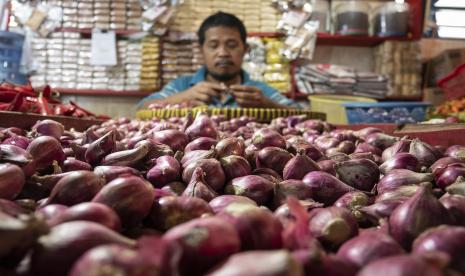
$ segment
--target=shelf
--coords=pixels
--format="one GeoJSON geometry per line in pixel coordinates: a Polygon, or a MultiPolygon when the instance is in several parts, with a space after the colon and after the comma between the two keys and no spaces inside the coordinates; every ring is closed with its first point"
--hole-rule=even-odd
{"type": "Polygon", "coordinates": [[[276,38],[283,37],[284,35],[284,34],[277,32],[250,32],[246,35],[249,37],[272,37],[276,38]]]}
{"type": "MultiPolygon", "coordinates": [[[[397,96],[389,97],[382,99],[375,99],[380,102],[387,101],[422,101],[422,97],[421,95],[419,96],[397,96]]],[[[294,96],[292,93],[285,93],[284,95],[292,99],[292,98],[296,100],[307,100],[309,96],[328,95],[336,95],[334,94],[317,93],[315,94],[305,94],[300,92],[296,92],[294,96]]]]}
{"type": "MultiPolygon", "coordinates": [[[[58,28],[57,27],[56,32],[69,32],[76,33],[85,34],[89,35],[92,34],[92,28],[58,28]]],[[[111,29],[107,31],[113,31],[118,35],[131,35],[141,33],[143,33],[143,31],[139,30],[116,29],[111,30],[111,29]]]]}
{"type": "Polygon", "coordinates": [[[367,47],[371,47],[376,46],[386,41],[412,41],[413,39],[409,37],[387,37],[365,36],[351,36],[335,35],[323,33],[319,33],[317,40],[317,45],[324,46],[350,46],[367,47]]]}
{"type": "Polygon", "coordinates": [[[150,91],[124,91],[106,90],[102,90],[80,89],[73,89],[57,88],[53,90],[55,90],[64,95],[80,95],[101,96],[111,96],[132,97],[144,97],[149,95],[154,92],[150,91]]]}

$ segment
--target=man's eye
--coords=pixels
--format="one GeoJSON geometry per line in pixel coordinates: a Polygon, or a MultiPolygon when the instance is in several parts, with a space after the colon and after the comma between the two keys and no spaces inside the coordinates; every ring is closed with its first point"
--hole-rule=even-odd
{"type": "Polygon", "coordinates": [[[218,44],[216,43],[210,43],[212,44],[208,44],[208,47],[212,49],[214,49],[218,47],[218,44]]]}
{"type": "Polygon", "coordinates": [[[231,42],[233,43],[229,43],[227,44],[228,48],[233,49],[237,47],[239,45],[235,42],[231,42]]]}

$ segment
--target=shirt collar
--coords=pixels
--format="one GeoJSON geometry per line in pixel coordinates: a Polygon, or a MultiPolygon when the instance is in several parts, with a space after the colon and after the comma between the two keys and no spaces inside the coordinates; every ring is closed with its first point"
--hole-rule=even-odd
{"type": "MultiPolygon", "coordinates": [[[[189,85],[192,86],[200,82],[205,81],[206,77],[206,70],[205,66],[203,66],[196,72],[195,72],[190,81],[189,85]]],[[[245,70],[241,70],[242,78],[242,83],[245,84],[249,83],[250,81],[250,76],[245,70]]]]}

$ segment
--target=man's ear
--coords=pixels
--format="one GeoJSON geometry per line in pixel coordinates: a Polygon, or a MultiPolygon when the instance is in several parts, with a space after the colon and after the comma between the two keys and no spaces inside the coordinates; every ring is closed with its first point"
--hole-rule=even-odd
{"type": "Polygon", "coordinates": [[[247,53],[249,51],[250,47],[248,43],[246,42],[244,46],[245,48],[245,53],[247,53]]]}

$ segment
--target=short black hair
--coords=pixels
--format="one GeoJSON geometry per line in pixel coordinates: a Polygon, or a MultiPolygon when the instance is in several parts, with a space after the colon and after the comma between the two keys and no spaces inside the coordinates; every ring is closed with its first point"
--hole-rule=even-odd
{"type": "Polygon", "coordinates": [[[220,11],[206,18],[201,25],[197,33],[200,45],[203,45],[205,41],[205,33],[209,28],[222,26],[223,27],[235,28],[239,31],[242,42],[246,45],[247,32],[245,26],[241,20],[234,15],[229,13],[222,12],[220,11]]]}

